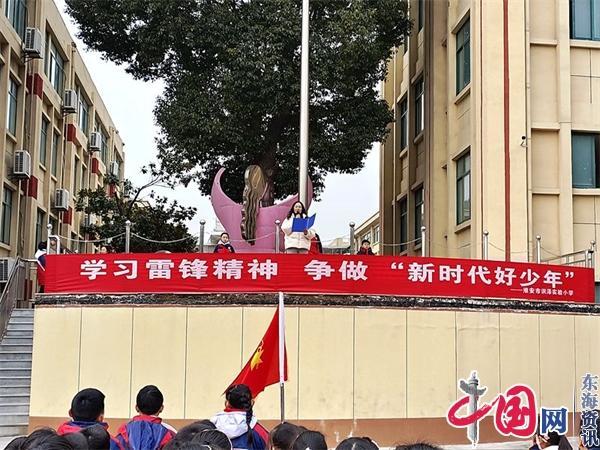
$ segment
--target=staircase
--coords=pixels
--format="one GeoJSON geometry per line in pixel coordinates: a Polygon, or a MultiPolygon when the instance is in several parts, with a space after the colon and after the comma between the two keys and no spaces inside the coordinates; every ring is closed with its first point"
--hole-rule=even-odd
{"type": "Polygon", "coordinates": [[[15,436],[27,434],[29,410],[30,390],[32,359],[33,329],[33,309],[14,309],[10,318],[5,336],[0,342],[0,436],[15,436]]]}

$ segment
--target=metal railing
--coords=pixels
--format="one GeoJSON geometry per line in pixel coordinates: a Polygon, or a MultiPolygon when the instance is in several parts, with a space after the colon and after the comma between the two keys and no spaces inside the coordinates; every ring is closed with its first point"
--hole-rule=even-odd
{"type": "Polygon", "coordinates": [[[594,267],[594,250],[587,249],[562,255],[542,260],[541,262],[543,263],[559,265],[563,265],[579,267],[592,268],[594,267]]]}
{"type": "Polygon", "coordinates": [[[27,289],[26,289],[30,266],[28,260],[17,259],[9,275],[7,282],[3,284],[2,292],[0,296],[0,340],[4,334],[13,309],[18,306],[23,306],[28,300],[27,289]]]}

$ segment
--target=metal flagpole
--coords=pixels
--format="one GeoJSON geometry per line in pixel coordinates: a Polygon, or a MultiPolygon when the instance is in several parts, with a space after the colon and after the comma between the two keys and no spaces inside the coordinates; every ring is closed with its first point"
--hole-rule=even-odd
{"type": "Polygon", "coordinates": [[[284,389],[285,375],[285,323],[284,300],[284,295],[281,291],[279,294],[279,305],[278,309],[279,329],[279,370],[280,396],[281,422],[285,422],[285,393],[284,389]]]}
{"type": "Polygon", "coordinates": [[[300,116],[300,142],[299,165],[299,200],[306,206],[308,195],[308,155],[309,151],[308,147],[309,129],[309,0],[303,0],[302,9],[302,35],[301,58],[301,93],[300,116]]]}

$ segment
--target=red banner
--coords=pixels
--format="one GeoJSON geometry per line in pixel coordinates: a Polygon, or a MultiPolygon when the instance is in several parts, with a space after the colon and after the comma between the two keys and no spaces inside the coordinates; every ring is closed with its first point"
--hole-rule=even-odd
{"type": "Polygon", "coordinates": [[[137,254],[87,254],[47,255],[46,293],[264,293],[275,292],[298,293],[392,295],[398,296],[491,298],[594,303],[594,273],[592,269],[567,266],[558,266],[483,260],[373,256],[252,254],[137,254]]]}

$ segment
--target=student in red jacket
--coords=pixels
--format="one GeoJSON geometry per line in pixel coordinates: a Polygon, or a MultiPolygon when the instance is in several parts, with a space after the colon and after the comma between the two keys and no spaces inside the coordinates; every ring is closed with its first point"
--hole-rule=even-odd
{"type": "Polygon", "coordinates": [[[374,254],[370,246],[370,241],[366,239],[362,241],[361,246],[361,247],[357,253],[357,255],[374,255],[374,254]]]}
{"type": "Polygon", "coordinates": [[[128,450],[157,450],[161,449],[172,440],[176,433],[172,427],[163,422],[159,415],[163,410],[164,399],[162,393],[156,386],[149,385],[142,388],[137,395],[136,400],[136,410],[139,414],[126,424],[120,427],[116,439],[122,448],[128,450]]]}
{"type": "Polygon", "coordinates": [[[216,246],[215,245],[214,253],[235,253],[235,251],[233,247],[230,242],[230,238],[227,232],[225,232],[221,234],[220,239],[216,246]]]}

